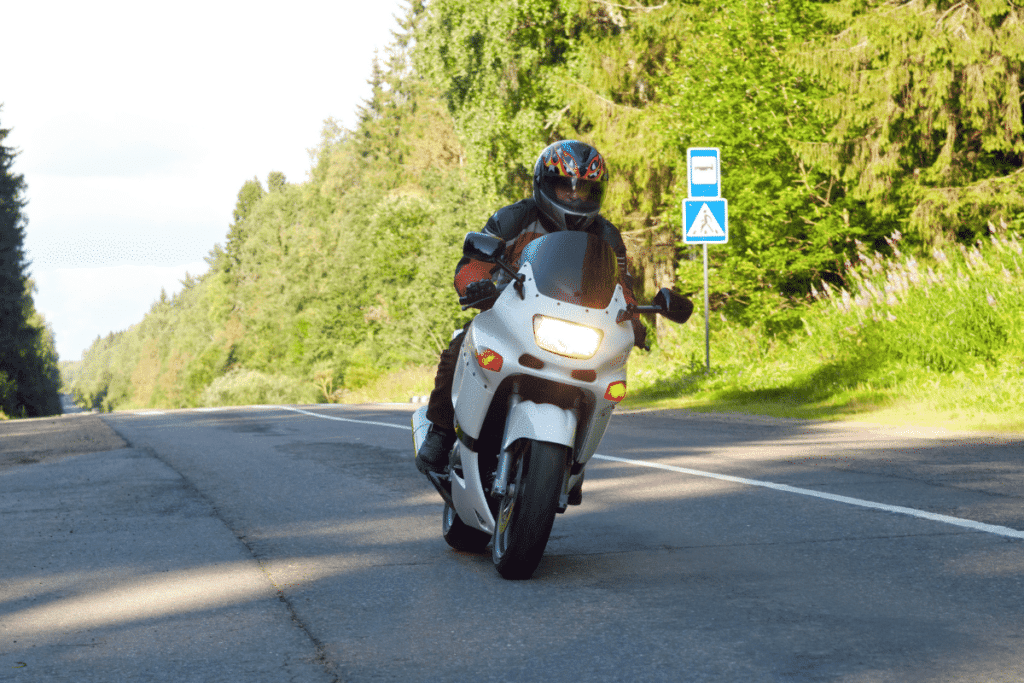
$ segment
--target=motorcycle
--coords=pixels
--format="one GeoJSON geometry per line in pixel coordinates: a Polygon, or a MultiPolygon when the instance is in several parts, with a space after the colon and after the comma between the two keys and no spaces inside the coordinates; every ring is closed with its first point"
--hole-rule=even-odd
{"type": "MultiPolygon", "coordinates": [[[[505,260],[505,241],[482,233],[468,233],[462,250],[469,258],[497,265],[500,293],[491,308],[478,314],[465,331],[452,390],[457,438],[446,473],[426,475],[443,499],[442,534],[448,545],[460,551],[483,552],[490,542],[495,569],[506,579],[529,579],[540,564],[556,515],[581,502],[585,467],[596,451],[617,404],[626,396],[626,365],[634,344],[632,321],[635,313],[657,313],[681,325],[692,315],[692,301],[662,288],[649,306],[627,305],[619,279],[618,263],[611,247],[601,238],[582,232],[555,232],[533,240],[523,250],[517,271],[505,260]]],[[[418,452],[430,426],[424,406],[412,415],[414,453],[418,452]]]]}

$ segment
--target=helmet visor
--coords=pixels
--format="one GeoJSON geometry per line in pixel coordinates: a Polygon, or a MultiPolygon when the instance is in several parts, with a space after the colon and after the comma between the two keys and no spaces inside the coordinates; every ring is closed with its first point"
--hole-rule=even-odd
{"type": "Polygon", "coordinates": [[[592,180],[554,175],[549,175],[542,180],[543,188],[547,197],[565,209],[577,213],[590,213],[600,209],[604,191],[604,186],[602,182],[592,180]]]}

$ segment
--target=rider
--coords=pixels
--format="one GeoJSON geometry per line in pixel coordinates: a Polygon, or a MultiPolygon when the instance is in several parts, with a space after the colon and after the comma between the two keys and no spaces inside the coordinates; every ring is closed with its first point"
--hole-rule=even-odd
{"type": "MultiPolygon", "coordinates": [[[[627,304],[635,306],[632,277],[628,272],[626,250],[619,231],[599,213],[609,174],[602,156],[594,147],[579,141],[559,141],[544,149],[535,164],[533,178],[533,196],[498,210],[487,222],[482,232],[499,237],[510,245],[506,252],[514,265],[524,248],[530,241],[552,232],[566,230],[584,231],[603,238],[612,248],[617,258],[622,286],[627,304]]],[[[458,354],[465,335],[464,331],[453,339],[448,348],[442,351],[426,416],[432,424],[416,458],[417,468],[423,473],[444,471],[449,453],[456,439],[451,393],[458,354]]],[[[499,293],[491,276],[497,266],[463,257],[457,264],[454,283],[462,304],[486,310],[492,306],[499,293]]],[[[634,315],[633,325],[635,345],[645,347],[646,330],[634,315]]]]}

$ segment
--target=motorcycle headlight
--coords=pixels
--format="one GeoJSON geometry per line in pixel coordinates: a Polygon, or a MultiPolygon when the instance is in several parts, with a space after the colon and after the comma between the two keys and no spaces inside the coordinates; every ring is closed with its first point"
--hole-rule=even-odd
{"type": "Polygon", "coordinates": [[[602,331],[583,325],[541,315],[535,315],[533,319],[534,332],[537,345],[544,350],[563,356],[578,359],[589,359],[595,355],[601,343],[603,336],[602,331]]]}

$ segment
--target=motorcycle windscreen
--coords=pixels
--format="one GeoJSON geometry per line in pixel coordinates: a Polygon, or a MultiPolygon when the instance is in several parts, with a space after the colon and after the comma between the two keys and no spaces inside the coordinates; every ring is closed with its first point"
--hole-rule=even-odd
{"type": "Polygon", "coordinates": [[[609,305],[619,280],[618,265],[614,252],[604,240],[596,236],[580,232],[555,232],[533,240],[523,250],[520,263],[531,263],[538,291],[543,295],[557,300],[590,308],[604,309],[609,305]]]}

